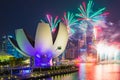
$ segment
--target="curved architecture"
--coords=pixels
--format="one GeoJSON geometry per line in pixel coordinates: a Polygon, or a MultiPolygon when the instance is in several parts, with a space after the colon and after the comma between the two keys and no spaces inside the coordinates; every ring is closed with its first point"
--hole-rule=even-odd
{"type": "Polygon", "coordinates": [[[23,55],[27,57],[29,57],[33,59],[34,65],[35,66],[50,66],[50,62],[52,58],[58,57],[65,49],[68,39],[68,35],[67,28],[63,23],[59,23],[57,29],[56,27],[56,31],[53,33],[51,32],[49,24],[45,23],[39,23],[37,29],[35,39],[35,41],[30,38],[32,37],[28,36],[28,34],[22,29],[17,29],[15,32],[16,36],[16,40],[12,39],[14,38],[9,38],[10,43],[12,44],[15,49],[23,55]]]}

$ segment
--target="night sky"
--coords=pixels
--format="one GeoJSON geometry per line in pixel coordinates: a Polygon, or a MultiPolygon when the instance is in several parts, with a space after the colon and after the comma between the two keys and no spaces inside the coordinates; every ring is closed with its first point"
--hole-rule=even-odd
{"type": "MultiPolygon", "coordinates": [[[[61,18],[63,15],[64,11],[77,12],[78,12],[77,8],[78,8],[82,1],[89,1],[87,0],[0,0],[0,38],[2,34],[14,34],[15,30],[16,29],[20,28],[24,28],[30,35],[34,36],[37,26],[38,22],[40,22],[40,20],[45,18],[45,15],[49,13],[50,14],[53,16],[57,16],[57,15],[61,18]]],[[[108,16],[107,20],[114,22],[120,20],[120,0],[94,0],[94,5],[95,9],[97,9],[101,8],[106,7],[106,11],[110,12],[109,16],[108,16]]]]}

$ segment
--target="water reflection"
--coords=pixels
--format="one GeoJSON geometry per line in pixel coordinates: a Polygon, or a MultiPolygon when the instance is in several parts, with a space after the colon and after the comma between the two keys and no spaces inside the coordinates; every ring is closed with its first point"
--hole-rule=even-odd
{"type": "Polygon", "coordinates": [[[120,80],[120,64],[109,64],[105,65],[98,65],[96,66],[96,70],[95,75],[96,73],[95,79],[98,80],[120,80]]]}
{"type": "MultiPolygon", "coordinates": [[[[85,64],[87,63],[84,63],[80,64],[79,68],[79,72],[72,73],[68,74],[58,75],[60,76],[54,76],[50,78],[44,79],[43,80],[120,80],[120,64],[111,64],[97,65],[91,64],[89,63],[85,64]]],[[[43,79],[39,79],[41,80],[43,79]]]]}
{"type": "Polygon", "coordinates": [[[79,68],[79,80],[85,80],[86,78],[86,65],[85,64],[81,64],[79,68]]]}
{"type": "Polygon", "coordinates": [[[92,64],[88,63],[89,64],[82,63],[84,64],[80,64],[79,73],[79,80],[120,80],[120,64],[111,64],[97,65],[92,64]]]}
{"type": "Polygon", "coordinates": [[[86,64],[87,63],[82,63],[81,65],[80,63],[79,70],[79,80],[94,80],[94,68],[96,66],[90,63],[86,64]]]}
{"type": "Polygon", "coordinates": [[[42,80],[79,80],[78,77],[78,73],[76,72],[74,73],[67,74],[56,76],[54,76],[50,78],[44,79],[42,80]]]}

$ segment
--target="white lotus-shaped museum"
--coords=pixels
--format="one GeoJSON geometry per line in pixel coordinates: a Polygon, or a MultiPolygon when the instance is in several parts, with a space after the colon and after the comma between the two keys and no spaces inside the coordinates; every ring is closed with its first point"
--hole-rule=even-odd
{"type": "Polygon", "coordinates": [[[35,39],[36,40],[32,40],[30,36],[28,36],[28,34],[22,29],[18,29],[15,31],[16,39],[16,40],[12,38],[9,38],[10,43],[11,43],[16,50],[23,55],[27,57],[33,58],[34,66],[49,66],[50,64],[50,60],[53,58],[57,57],[65,50],[68,39],[68,35],[67,28],[63,23],[59,23],[57,28],[56,29],[55,33],[52,33],[50,28],[49,24],[45,23],[39,23],[37,29],[35,39]]]}

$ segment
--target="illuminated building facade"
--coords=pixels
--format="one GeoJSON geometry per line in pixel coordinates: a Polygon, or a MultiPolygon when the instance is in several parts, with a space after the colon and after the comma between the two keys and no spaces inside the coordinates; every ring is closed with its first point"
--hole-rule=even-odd
{"type": "Polygon", "coordinates": [[[0,51],[2,52],[3,50],[6,54],[16,57],[14,58],[19,58],[23,57],[20,53],[19,54],[17,50],[16,52],[16,50],[10,43],[8,39],[8,37],[14,38],[14,36],[12,35],[4,35],[3,34],[2,39],[0,43],[0,51]]]}
{"type": "Polygon", "coordinates": [[[65,25],[61,23],[58,24],[58,28],[57,26],[55,33],[54,31],[54,35],[51,31],[49,24],[45,23],[39,23],[37,29],[36,33],[35,40],[32,40],[30,36],[28,36],[28,34],[22,29],[18,29],[15,31],[16,39],[16,40],[12,38],[9,38],[10,43],[11,43],[16,50],[26,57],[30,57],[32,61],[34,66],[36,67],[43,66],[48,66],[52,65],[51,62],[52,58],[55,58],[59,56],[64,50],[66,46],[68,39],[68,34],[67,29],[65,25]]]}
{"type": "Polygon", "coordinates": [[[78,51],[77,47],[79,46],[75,45],[75,43],[70,40],[69,39],[67,46],[65,54],[65,59],[67,59],[71,60],[77,58],[78,56],[79,55],[77,49],[78,51]]]}

